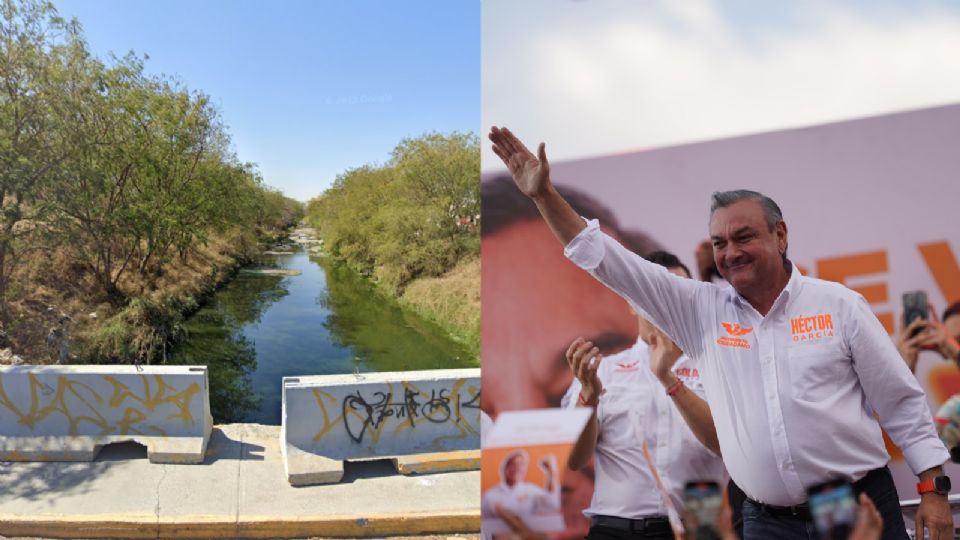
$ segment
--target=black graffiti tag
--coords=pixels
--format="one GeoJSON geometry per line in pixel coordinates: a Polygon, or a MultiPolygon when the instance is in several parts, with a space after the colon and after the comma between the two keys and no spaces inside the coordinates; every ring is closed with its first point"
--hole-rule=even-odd
{"type": "Polygon", "coordinates": [[[351,439],[358,443],[362,442],[368,429],[379,430],[382,424],[391,417],[402,418],[408,418],[411,426],[415,428],[415,419],[418,415],[420,404],[415,398],[419,393],[408,388],[405,393],[403,402],[391,402],[393,392],[374,392],[375,399],[369,402],[362,396],[359,390],[354,394],[348,395],[343,402],[343,412],[342,416],[345,428],[351,439]],[[358,428],[355,424],[357,415],[363,420],[358,428]]]}
{"type": "Polygon", "coordinates": [[[451,417],[455,416],[455,423],[459,423],[463,420],[459,409],[466,408],[479,409],[480,392],[473,395],[469,401],[463,402],[460,395],[456,396],[456,412],[451,407],[450,388],[432,389],[426,402],[417,401],[417,396],[428,397],[423,393],[406,387],[402,401],[393,401],[393,392],[375,392],[372,399],[367,399],[358,391],[345,397],[342,403],[342,417],[345,429],[353,442],[362,443],[368,431],[379,431],[384,423],[391,417],[408,421],[411,428],[415,428],[417,420],[422,418],[432,423],[440,424],[451,421],[451,417]]]}
{"type": "MultiPolygon", "coordinates": [[[[478,391],[469,401],[460,403],[459,409],[467,408],[476,409],[480,410],[480,392],[478,391]]],[[[461,414],[458,409],[457,416],[457,423],[460,423],[463,419],[461,414]]]]}
{"type": "Polygon", "coordinates": [[[450,400],[447,394],[450,390],[445,388],[439,391],[431,390],[430,400],[423,405],[421,411],[426,419],[435,423],[443,423],[449,420],[451,413],[449,404],[450,400]]]}

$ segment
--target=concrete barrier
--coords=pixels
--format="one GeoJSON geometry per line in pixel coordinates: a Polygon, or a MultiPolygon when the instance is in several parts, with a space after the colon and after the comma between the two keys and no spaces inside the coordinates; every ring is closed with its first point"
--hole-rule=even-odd
{"type": "Polygon", "coordinates": [[[456,452],[480,449],[480,369],[461,369],[284,378],[281,441],[285,470],[290,484],[297,485],[339,482],[343,474],[343,461],[400,457],[428,453],[453,453],[446,462],[475,463],[456,452]]]}
{"type": "Polygon", "coordinates": [[[0,461],[92,461],[103,445],[117,442],[134,441],[146,446],[149,460],[154,463],[202,463],[212,427],[206,367],[170,366],[23,366],[0,367],[0,461]]]}

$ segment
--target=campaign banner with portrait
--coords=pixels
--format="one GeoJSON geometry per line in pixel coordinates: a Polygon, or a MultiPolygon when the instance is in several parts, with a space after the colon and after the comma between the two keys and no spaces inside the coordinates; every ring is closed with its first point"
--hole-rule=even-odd
{"type": "Polygon", "coordinates": [[[484,435],[481,462],[481,517],[483,534],[491,535],[511,532],[509,526],[503,521],[501,512],[509,512],[521,520],[527,528],[539,532],[563,531],[565,525],[561,508],[561,477],[566,466],[568,456],[590,417],[590,410],[586,408],[571,409],[546,409],[506,412],[500,415],[495,423],[484,435]]]}
{"type": "MultiPolygon", "coordinates": [[[[782,209],[789,236],[788,256],[805,274],[843,284],[861,293],[895,341],[901,328],[903,292],[924,290],[937,315],[960,298],[960,220],[956,215],[960,191],[960,104],[828,124],[551,164],[551,176],[556,186],[582,216],[599,219],[602,229],[639,254],[660,248],[674,253],[697,274],[696,248],[707,239],[710,197],[712,192],[742,188],[757,190],[773,198],[782,209]]],[[[637,338],[637,322],[624,301],[563,257],[562,250],[533,205],[513,185],[508,172],[502,168],[484,174],[482,184],[482,408],[492,416],[509,410],[557,406],[572,378],[563,353],[578,336],[597,342],[607,355],[629,347],[637,338]]],[[[934,351],[921,352],[916,374],[934,412],[952,395],[960,392],[960,370],[934,351]]],[[[566,471],[563,509],[571,530],[585,531],[588,525],[579,512],[588,505],[592,491],[591,472],[566,471]]],[[[916,498],[916,479],[896,448],[889,443],[892,470],[902,499],[916,498]]],[[[532,146],[543,140],[550,156],[550,133],[516,133],[532,146]]],[[[950,465],[947,473],[960,478],[960,468],[950,465]]]]}

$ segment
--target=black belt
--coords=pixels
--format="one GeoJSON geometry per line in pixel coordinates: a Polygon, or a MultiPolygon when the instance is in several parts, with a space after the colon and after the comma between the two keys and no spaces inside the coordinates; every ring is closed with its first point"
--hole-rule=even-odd
{"type": "MultiPolygon", "coordinates": [[[[787,507],[771,505],[758,502],[748,497],[751,503],[764,510],[775,517],[784,518],[794,518],[812,522],[812,515],[808,503],[787,507]]],[[[869,471],[863,478],[853,483],[854,490],[857,495],[866,490],[868,486],[874,485],[878,482],[888,481],[892,483],[892,478],[888,468],[886,466],[869,471]]]]}
{"type": "Polygon", "coordinates": [[[789,506],[778,506],[761,503],[750,499],[750,502],[773,516],[780,518],[794,518],[806,521],[812,521],[812,515],[808,503],[804,503],[799,505],[789,506]]]}
{"type": "Polygon", "coordinates": [[[591,518],[592,526],[601,527],[606,527],[636,533],[663,534],[672,534],[672,530],[669,521],[666,517],[659,516],[637,519],[631,519],[612,516],[596,515],[591,518]]]}

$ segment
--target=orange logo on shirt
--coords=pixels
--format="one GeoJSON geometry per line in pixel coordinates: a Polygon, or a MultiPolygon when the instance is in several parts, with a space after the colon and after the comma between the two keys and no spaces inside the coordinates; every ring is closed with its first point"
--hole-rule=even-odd
{"type": "Polygon", "coordinates": [[[744,328],[739,324],[721,323],[724,328],[730,335],[735,336],[740,336],[745,335],[751,332],[753,328],[744,328]]]}
{"type": "MultiPolygon", "coordinates": [[[[728,347],[747,349],[751,348],[749,343],[746,339],[739,337],[731,337],[723,336],[717,339],[717,344],[728,347]]],[[[752,332],[752,328],[744,328],[739,324],[721,323],[726,332],[732,336],[743,336],[752,332]]]]}
{"type": "Polygon", "coordinates": [[[791,319],[791,331],[792,337],[795,342],[811,340],[819,340],[824,338],[833,336],[833,327],[832,316],[829,314],[820,314],[812,316],[791,319]]]}
{"type": "Polygon", "coordinates": [[[622,363],[618,362],[615,364],[619,367],[615,371],[619,372],[632,371],[638,371],[639,369],[637,366],[640,360],[629,363],[622,363]]]}

